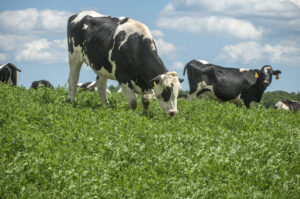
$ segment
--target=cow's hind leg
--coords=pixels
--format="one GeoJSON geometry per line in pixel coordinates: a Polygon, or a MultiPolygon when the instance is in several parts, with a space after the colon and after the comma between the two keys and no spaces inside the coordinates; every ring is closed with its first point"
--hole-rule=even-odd
{"type": "Polygon", "coordinates": [[[124,93],[127,99],[129,105],[133,112],[134,113],[136,113],[137,101],[137,100],[134,90],[129,87],[128,84],[121,84],[122,90],[124,93]]]}
{"type": "Polygon", "coordinates": [[[75,53],[69,56],[69,64],[70,70],[68,82],[69,84],[69,93],[71,101],[72,102],[76,101],[75,100],[75,97],[77,88],[77,84],[79,79],[80,70],[83,62],[78,58],[80,57],[75,54],[77,53],[75,53]]]}
{"type": "Polygon", "coordinates": [[[101,76],[97,76],[96,84],[98,93],[99,93],[101,99],[104,104],[108,105],[109,103],[106,96],[107,79],[108,78],[105,78],[101,76]]]}

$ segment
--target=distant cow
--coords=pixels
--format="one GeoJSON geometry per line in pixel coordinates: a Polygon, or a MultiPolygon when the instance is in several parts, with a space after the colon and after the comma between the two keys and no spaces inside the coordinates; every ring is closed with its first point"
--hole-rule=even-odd
{"type": "Polygon", "coordinates": [[[0,81],[9,84],[14,84],[12,85],[17,86],[17,82],[18,72],[21,72],[21,70],[19,69],[14,65],[10,63],[6,63],[8,64],[1,65],[0,68],[0,81]]]}
{"type": "Polygon", "coordinates": [[[96,81],[97,89],[103,103],[108,104],[105,91],[106,89],[107,79],[117,80],[121,86],[130,107],[135,112],[137,104],[135,93],[141,93],[144,110],[148,109],[150,102],[148,97],[145,97],[148,91],[154,88],[155,95],[164,111],[171,116],[177,114],[177,97],[180,87],[180,82],[176,72],[169,72],[161,60],[157,53],[157,49],[152,36],[147,26],[135,20],[124,17],[117,18],[103,15],[92,11],[86,11],[69,17],[67,30],[68,34],[68,39],[69,59],[70,73],[68,82],[71,101],[75,101],[76,87],[79,76],[81,66],[83,62],[90,66],[99,77],[96,81]]]}
{"type": "Polygon", "coordinates": [[[36,81],[33,81],[31,87],[31,88],[36,89],[37,89],[42,85],[44,85],[46,87],[54,90],[54,87],[53,86],[49,81],[45,80],[40,80],[36,81]]]}
{"type": "Polygon", "coordinates": [[[300,104],[300,102],[295,101],[291,100],[289,100],[285,99],[287,100],[282,100],[276,103],[275,108],[278,109],[289,110],[295,113],[299,110],[300,104]]]}
{"type": "Polygon", "coordinates": [[[190,89],[189,96],[195,95],[199,96],[203,93],[207,94],[211,98],[218,101],[229,101],[236,104],[240,106],[244,103],[249,108],[251,101],[259,102],[265,90],[271,83],[272,79],[272,75],[276,75],[276,79],[278,79],[281,72],[280,70],[273,71],[272,67],[268,65],[263,66],[261,70],[255,69],[256,70],[245,69],[227,68],[208,63],[207,61],[201,60],[192,60],[185,66],[183,76],[186,70],[188,76],[190,89]]]}
{"type": "MultiPolygon", "coordinates": [[[[84,89],[84,91],[97,91],[96,81],[92,81],[92,82],[79,83],[78,82],[77,87],[80,88],[84,89]]],[[[106,93],[109,94],[112,92],[108,91],[110,90],[106,88],[106,93]]]]}

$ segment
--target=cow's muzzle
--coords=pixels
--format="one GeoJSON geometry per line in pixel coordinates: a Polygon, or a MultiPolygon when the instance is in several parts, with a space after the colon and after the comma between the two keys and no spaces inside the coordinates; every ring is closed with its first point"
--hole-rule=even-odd
{"type": "Polygon", "coordinates": [[[178,113],[178,111],[171,111],[170,110],[169,115],[172,117],[178,113]]]}

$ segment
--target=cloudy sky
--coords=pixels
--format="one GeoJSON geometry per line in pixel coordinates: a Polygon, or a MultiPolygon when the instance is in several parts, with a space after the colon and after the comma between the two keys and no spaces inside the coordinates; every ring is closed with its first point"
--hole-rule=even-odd
{"type": "MultiPolygon", "coordinates": [[[[193,59],[201,59],[215,64],[229,67],[258,69],[267,64],[272,65],[274,69],[280,69],[282,73],[279,80],[274,79],[267,91],[280,90],[300,92],[300,0],[205,0],[141,1],[143,0],[75,0],[69,1],[53,0],[49,1],[31,0],[0,0],[0,65],[9,62],[13,63],[22,70],[19,76],[19,85],[30,86],[33,80],[46,79],[56,86],[66,86],[69,71],[66,33],[67,19],[73,14],[87,10],[93,10],[109,16],[126,16],[142,22],[148,26],[156,41],[158,52],[168,69],[177,71],[181,77],[185,64],[193,59]]],[[[81,70],[80,82],[91,81],[95,80],[95,74],[85,66],[81,70]]],[[[187,77],[184,77],[183,89],[188,91],[187,77]]],[[[109,84],[118,85],[113,81],[109,81],[109,84]]]]}

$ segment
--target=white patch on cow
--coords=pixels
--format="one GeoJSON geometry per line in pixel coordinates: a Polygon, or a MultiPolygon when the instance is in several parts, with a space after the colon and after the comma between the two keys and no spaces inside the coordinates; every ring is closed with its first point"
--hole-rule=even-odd
{"type": "Polygon", "coordinates": [[[241,99],[241,94],[239,94],[238,97],[232,100],[229,100],[229,102],[236,104],[238,106],[242,106],[244,103],[243,99],[241,99]]]}
{"type": "Polygon", "coordinates": [[[239,70],[240,72],[251,71],[249,69],[245,68],[240,68],[239,70]]]}
{"type": "Polygon", "coordinates": [[[85,55],[83,50],[81,46],[80,45],[76,46],[74,45],[75,41],[74,43],[74,38],[69,38],[69,42],[72,42],[73,46],[73,53],[69,52],[69,59],[74,59],[78,60],[78,59],[85,63],[89,66],[92,66],[92,62],[91,64],[87,56],[88,55],[85,55]]]}
{"type": "Polygon", "coordinates": [[[127,18],[128,17],[122,16],[117,18],[121,21],[127,18]]]}
{"type": "Polygon", "coordinates": [[[289,107],[285,104],[282,102],[280,101],[275,104],[276,109],[281,110],[279,109],[285,110],[289,110],[289,107]]]}
{"type": "Polygon", "coordinates": [[[176,72],[170,71],[172,72],[167,72],[166,74],[160,75],[160,82],[153,88],[155,95],[155,96],[165,113],[169,114],[172,113],[176,113],[178,112],[177,107],[177,99],[179,91],[181,87],[181,85],[178,79],[178,76],[176,72]],[[171,96],[169,100],[170,101],[165,102],[162,96],[161,96],[165,87],[171,87],[172,89],[171,96]]]}
{"type": "Polygon", "coordinates": [[[208,61],[204,60],[198,60],[199,62],[205,65],[208,64],[210,64],[208,61]]]}
{"type": "Polygon", "coordinates": [[[264,73],[267,74],[269,73],[272,68],[269,66],[265,67],[264,68],[264,73]]]}
{"type": "Polygon", "coordinates": [[[131,19],[127,19],[129,20],[125,23],[119,25],[116,30],[114,36],[114,38],[122,31],[126,32],[125,39],[120,43],[119,50],[121,46],[124,45],[130,36],[131,35],[136,33],[143,36],[145,40],[147,38],[151,40],[152,41],[151,46],[152,50],[156,50],[155,46],[153,42],[153,38],[150,31],[149,31],[148,27],[141,23],[137,21],[131,19]]]}
{"type": "MultiPolygon", "coordinates": [[[[94,81],[92,82],[88,85],[87,88],[90,88],[93,87],[96,84],[96,81],[94,81]]],[[[95,87],[95,88],[97,88],[95,87]]],[[[95,90],[97,90],[95,89],[95,90]]]]}
{"type": "Polygon", "coordinates": [[[197,95],[197,93],[204,89],[208,89],[210,91],[205,91],[204,93],[212,99],[218,101],[220,101],[217,97],[214,92],[213,87],[212,85],[206,85],[208,84],[204,81],[201,82],[200,81],[197,85],[197,87],[196,91],[188,96],[188,99],[191,99],[191,97],[197,95]]]}
{"type": "Polygon", "coordinates": [[[104,66],[102,66],[100,70],[94,72],[100,76],[102,76],[106,78],[114,80],[116,79],[115,77],[116,65],[115,60],[114,62],[111,58],[112,54],[112,50],[114,47],[109,51],[108,58],[109,62],[110,62],[112,67],[112,71],[111,73],[106,70],[104,66]]]}
{"type": "Polygon", "coordinates": [[[88,29],[88,25],[87,24],[83,24],[83,26],[82,30],[84,30],[88,29]]]}
{"type": "Polygon", "coordinates": [[[0,70],[6,66],[6,64],[4,64],[0,66],[0,70]]]}
{"type": "Polygon", "coordinates": [[[93,11],[86,11],[79,13],[75,19],[72,19],[74,20],[70,23],[76,23],[82,20],[85,16],[98,17],[103,17],[105,16],[101,14],[93,11]]]}

